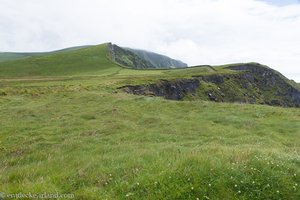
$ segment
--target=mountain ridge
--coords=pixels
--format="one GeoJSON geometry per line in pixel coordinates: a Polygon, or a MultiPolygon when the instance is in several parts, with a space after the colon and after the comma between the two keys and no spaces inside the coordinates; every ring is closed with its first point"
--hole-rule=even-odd
{"type": "Polygon", "coordinates": [[[141,58],[148,61],[154,66],[156,66],[156,68],[184,68],[189,66],[185,63],[179,60],[173,59],[167,56],[160,54],[155,53],[150,51],[140,49],[126,48],[125,48],[139,56],[141,58]]]}
{"type": "Polygon", "coordinates": [[[189,66],[181,61],[173,59],[167,56],[144,50],[136,49],[125,47],[121,47],[115,44],[109,43],[108,44],[108,48],[110,52],[111,57],[113,61],[121,65],[121,66],[136,69],[162,69],[181,68],[185,68],[189,66]]]}

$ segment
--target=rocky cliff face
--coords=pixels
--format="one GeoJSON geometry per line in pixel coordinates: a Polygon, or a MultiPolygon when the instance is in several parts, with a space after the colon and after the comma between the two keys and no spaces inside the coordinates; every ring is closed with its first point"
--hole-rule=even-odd
{"type": "Polygon", "coordinates": [[[132,52],[130,51],[113,44],[109,43],[108,45],[108,49],[111,59],[115,62],[125,67],[136,69],[147,69],[156,68],[151,63],[147,61],[142,59],[132,52]]]}
{"type": "Polygon", "coordinates": [[[134,53],[144,60],[148,61],[150,63],[157,68],[184,68],[189,66],[187,64],[182,62],[163,55],[147,51],[141,50],[127,48],[129,49],[126,49],[134,53]]]}
{"type": "Polygon", "coordinates": [[[288,107],[300,107],[300,91],[296,88],[289,84],[283,76],[277,72],[271,69],[258,64],[245,64],[241,65],[228,66],[229,69],[238,71],[241,73],[225,74],[218,74],[203,76],[194,76],[193,79],[161,80],[154,84],[133,86],[125,86],[121,88],[126,92],[138,95],[146,95],[159,96],[173,100],[186,100],[184,99],[194,100],[198,99],[207,100],[218,102],[231,102],[263,104],[288,107]]]}
{"type": "Polygon", "coordinates": [[[145,85],[129,86],[131,85],[127,86],[122,87],[122,88],[125,92],[137,95],[159,96],[167,99],[174,100],[182,100],[187,94],[195,95],[199,87],[200,81],[197,79],[178,79],[176,80],[161,80],[155,84],[145,85]]]}
{"type": "Polygon", "coordinates": [[[115,62],[125,67],[136,69],[154,69],[161,68],[159,69],[180,68],[187,67],[187,64],[184,63],[180,61],[169,58],[169,57],[154,53],[146,51],[119,47],[119,46],[109,43],[108,45],[108,49],[111,59],[115,62]]]}

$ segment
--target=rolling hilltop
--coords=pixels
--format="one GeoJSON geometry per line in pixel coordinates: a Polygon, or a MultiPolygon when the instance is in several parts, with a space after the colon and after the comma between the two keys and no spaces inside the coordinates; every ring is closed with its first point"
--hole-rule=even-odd
{"type": "Polygon", "coordinates": [[[43,53],[0,53],[0,192],[11,193],[49,193],[74,194],[75,199],[97,200],[102,199],[185,199],[262,199],[299,199],[300,169],[300,117],[299,113],[300,95],[299,84],[289,80],[278,72],[266,66],[256,63],[242,63],[217,66],[205,66],[187,67],[183,62],[150,52],[120,47],[109,43],[100,45],[76,47],[58,51],[43,53]]]}
{"type": "Polygon", "coordinates": [[[143,51],[143,57],[134,53],[135,51],[142,52],[139,50],[129,50],[108,43],[106,44],[91,46],[86,46],[70,48],[52,52],[40,53],[0,53],[0,77],[10,77],[33,76],[52,76],[89,74],[92,75],[96,73],[102,74],[105,70],[109,71],[120,69],[120,66],[135,69],[149,69],[162,68],[166,69],[171,68],[178,68],[187,67],[187,65],[179,61],[174,60],[168,57],[150,52],[143,51]]]}

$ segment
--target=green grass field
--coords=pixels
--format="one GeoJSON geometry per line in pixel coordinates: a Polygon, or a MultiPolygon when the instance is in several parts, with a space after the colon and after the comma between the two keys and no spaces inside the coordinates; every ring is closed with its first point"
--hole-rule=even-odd
{"type": "Polygon", "coordinates": [[[300,196],[300,115],[299,108],[286,108],[257,105],[218,103],[203,101],[171,101],[156,97],[148,97],[129,95],[115,88],[126,84],[145,83],[165,78],[189,77],[193,75],[217,73],[233,73],[220,67],[215,71],[208,67],[172,70],[135,70],[125,69],[112,63],[107,56],[102,45],[63,53],[0,63],[0,192],[8,193],[70,193],[75,195],[75,199],[150,199],[183,199],[229,199],[282,199],[297,200],[300,196]]]}

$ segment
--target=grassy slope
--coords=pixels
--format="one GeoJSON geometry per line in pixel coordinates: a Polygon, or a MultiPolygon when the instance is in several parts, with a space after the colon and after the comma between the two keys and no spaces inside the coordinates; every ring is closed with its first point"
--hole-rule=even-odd
{"type": "Polygon", "coordinates": [[[16,60],[29,57],[38,56],[49,55],[61,52],[73,51],[74,50],[84,48],[89,46],[79,46],[77,47],[73,47],[59,50],[50,52],[38,52],[24,53],[4,52],[0,52],[0,62],[3,62],[16,60]]]}
{"type": "Polygon", "coordinates": [[[0,77],[13,77],[36,76],[66,76],[82,74],[91,75],[100,72],[103,74],[113,72],[120,68],[108,59],[107,54],[106,44],[102,45],[94,46],[85,48],[66,51],[59,51],[55,53],[51,54],[47,54],[42,56],[38,56],[30,57],[22,59],[4,62],[0,62],[0,77]]]}
{"type": "MultiPolygon", "coordinates": [[[[25,192],[40,193],[47,192],[74,193],[77,199],[224,199],[297,199],[300,195],[299,185],[300,181],[300,120],[299,109],[251,105],[216,103],[201,101],[186,101],[178,102],[149,97],[131,96],[115,89],[124,84],[151,82],[161,78],[190,77],[191,75],[216,73],[208,67],[172,70],[139,70],[122,69],[103,58],[94,58],[108,65],[92,66],[88,69],[101,76],[86,76],[90,73],[84,73],[80,76],[80,64],[72,65],[77,77],[49,77],[41,79],[34,77],[7,79],[0,79],[0,94],[0,190],[9,193],[25,192]]],[[[61,68],[53,67],[51,61],[48,66],[53,68],[55,76],[60,73],[61,68]]],[[[88,57],[92,54],[89,48],[80,58],[88,57]]],[[[230,73],[226,69],[216,68],[221,73],[230,73]]],[[[48,70],[44,69],[39,73],[51,75],[48,70]]],[[[69,74],[68,68],[64,68],[62,75],[69,74]]],[[[98,45],[93,52],[102,52],[98,45]]]]}

